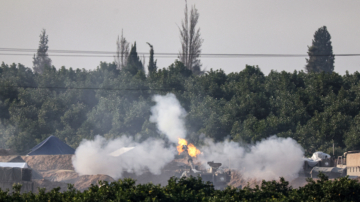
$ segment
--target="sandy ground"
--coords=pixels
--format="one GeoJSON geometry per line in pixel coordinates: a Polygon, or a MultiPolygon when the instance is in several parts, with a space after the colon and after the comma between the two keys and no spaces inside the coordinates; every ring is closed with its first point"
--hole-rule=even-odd
{"type": "Polygon", "coordinates": [[[38,171],[58,170],[74,170],[71,159],[73,155],[37,155],[33,156],[22,156],[22,157],[27,163],[30,167],[38,171]]]}
{"type": "Polygon", "coordinates": [[[46,188],[46,190],[50,190],[57,187],[60,187],[62,191],[67,190],[67,184],[74,184],[74,187],[79,190],[84,190],[91,186],[91,184],[98,184],[98,180],[111,182],[115,180],[109,176],[105,175],[87,175],[79,176],[74,170],[71,159],[73,155],[37,155],[35,156],[21,156],[33,170],[33,178],[35,190],[38,188],[46,188]]]}

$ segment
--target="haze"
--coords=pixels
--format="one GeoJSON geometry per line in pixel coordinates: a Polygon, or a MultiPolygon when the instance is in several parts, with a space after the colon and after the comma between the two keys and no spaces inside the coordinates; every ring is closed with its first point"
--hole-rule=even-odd
{"type": "MultiPolygon", "coordinates": [[[[146,42],[151,43],[154,47],[155,53],[178,53],[180,49],[179,33],[178,26],[183,18],[183,13],[185,1],[154,0],[150,1],[139,0],[75,1],[64,0],[60,1],[44,1],[40,0],[24,1],[15,0],[9,1],[1,0],[0,13],[0,48],[22,48],[37,49],[41,30],[45,28],[49,37],[49,50],[58,50],[115,51],[117,38],[123,28],[126,40],[132,43],[136,41],[138,53],[149,53],[149,48],[146,42]]],[[[263,0],[251,1],[236,0],[216,1],[202,0],[196,1],[188,0],[189,7],[195,4],[200,14],[199,24],[204,41],[201,53],[241,54],[306,54],[314,33],[318,28],[326,25],[331,35],[334,54],[360,54],[360,11],[360,1],[311,0],[293,1],[284,1],[263,0]]],[[[245,64],[258,65],[264,73],[268,74],[271,70],[291,72],[295,70],[304,70],[305,62],[305,57],[293,58],[205,58],[201,59],[204,69],[222,69],[227,73],[240,71],[245,68],[245,64]]],[[[95,69],[101,61],[112,62],[113,57],[53,57],[49,54],[56,68],[63,66],[76,68],[95,69]]],[[[360,57],[335,57],[335,71],[343,75],[347,69],[351,74],[360,68],[360,57]]],[[[0,62],[11,63],[21,63],[28,67],[32,67],[32,56],[12,56],[0,55],[0,62]]],[[[177,57],[170,58],[158,57],[159,68],[168,67],[177,57]]]]}

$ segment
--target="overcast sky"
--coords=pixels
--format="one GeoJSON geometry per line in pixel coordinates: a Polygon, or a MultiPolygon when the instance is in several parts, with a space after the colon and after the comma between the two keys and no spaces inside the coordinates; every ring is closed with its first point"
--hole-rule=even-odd
{"type": "MultiPolygon", "coordinates": [[[[39,0],[24,1],[16,0],[0,0],[0,48],[22,48],[35,49],[38,47],[40,31],[45,28],[49,37],[49,50],[58,50],[116,51],[116,39],[123,29],[125,38],[132,43],[136,41],[138,53],[149,52],[148,42],[154,46],[155,53],[179,53],[180,47],[179,32],[178,28],[184,16],[185,0],[107,0],[103,1],[95,0],[63,0],[59,1],[39,0]]],[[[340,0],[221,0],[188,0],[188,6],[195,5],[200,15],[198,26],[200,27],[203,40],[202,53],[241,54],[306,54],[307,48],[311,43],[315,31],[325,25],[332,36],[333,50],[335,54],[360,54],[360,1],[340,0]]],[[[204,68],[223,69],[226,73],[242,71],[246,64],[259,66],[264,73],[268,74],[271,70],[292,72],[296,70],[303,70],[305,65],[305,57],[295,58],[260,58],[205,58],[201,60],[204,68]]],[[[62,57],[50,56],[55,67],[59,68],[63,66],[76,68],[95,69],[101,61],[113,62],[113,57],[62,57]]],[[[347,69],[351,74],[360,69],[360,57],[335,57],[335,71],[343,75],[347,69]]],[[[10,56],[0,55],[0,61],[7,63],[21,63],[32,68],[32,56],[10,56]]],[[[161,68],[169,66],[177,57],[167,58],[160,57],[157,64],[161,68]]]]}

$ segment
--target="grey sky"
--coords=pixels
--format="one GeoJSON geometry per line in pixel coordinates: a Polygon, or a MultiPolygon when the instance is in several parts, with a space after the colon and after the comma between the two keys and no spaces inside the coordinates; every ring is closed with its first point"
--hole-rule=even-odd
{"type": "MultiPolygon", "coordinates": [[[[49,35],[49,49],[64,50],[116,51],[116,38],[124,29],[124,36],[132,43],[136,40],[138,52],[149,52],[148,42],[154,46],[155,53],[177,53],[180,49],[179,33],[177,25],[181,24],[185,2],[181,0],[110,0],[103,1],[93,0],[82,1],[78,0],[47,1],[41,0],[21,1],[17,0],[0,0],[0,48],[27,48],[36,49],[38,45],[40,32],[44,27],[49,35]]],[[[314,32],[323,25],[327,26],[332,38],[333,49],[335,54],[360,53],[360,1],[337,0],[224,0],[188,0],[189,6],[195,4],[200,14],[199,24],[204,41],[201,53],[260,54],[306,54],[307,46],[311,44],[314,32]]],[[[305,58],[202,58],[203,68],[223,69],[227,73],[240,71],[245,68],[245,64],[258,65],[264,73],[268,74],[271,70],[284,71],[304,70],[305,58]]],[[[113,58],[85,57],[50,57],[57,68],[63,66],[76,68],[95,69],[101,61],[113,62],[113,58]]],[[[343,75],[347,69],[351,73],[360,70],[360,57],[335,57],[335,71],[343,75]]],[[[0,62],[11,63],[22,63],[32,68],[32,56],[8,56],[0,55],[0,62]]],[[[158,58],[158,66],[162,68],[170,65],[177,58],[158,58]]]]}

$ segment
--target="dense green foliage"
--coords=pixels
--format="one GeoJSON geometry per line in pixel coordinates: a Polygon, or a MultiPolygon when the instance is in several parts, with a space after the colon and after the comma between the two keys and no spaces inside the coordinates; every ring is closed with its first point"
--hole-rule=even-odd
{"type": "MultiPolygon", "coordinates": [[[[93,71],[50,67],[45,67],[43,74],[38,74],[20,64],[7,65],[3,63],[0,67],[0,145],[4,148],[10,148],[24,153],[50,135],[54,135],[75,148],[83,138],[92,138],[98,134],[110,138],[126,135],[132,136],[140,142],[150,137],[165,138],[158,131],[154,123],[149,122],[150,108],[154,105],[152,95],[173,92],[188,113],[185,120],[188,131],[188,139],[195,144],[201,144],[201,136],[209,137],[219,141],[225,138],[248,143],[252,143],[273,135],[295,138],[305,149],[307,156],[318,149],[331,154],[333,141],[338,154],[346,150],[358,149],[360,145],[360,76],[358,72],[342,76],[335,73],[280,72],[272,71],[268,76],[264,75],[258,67],[248,66],[240,72],[225,74],[222,70],[210,71],[200,76],[196,76],[180,62],[177,61],[167,68],[155,70],[151,77],[145,75],[142,69],[133,72],[126,69],[118,70],[115,63],[102,63],[93,71]]],[[[129,60],[130,67],[134,61],[129,60]]]]}
{"type": "Polygon", "coordinates": [[[124,70],[128,72],[132,75],[135,75],[139,73],[144,72],[144,67],[138,55],[136,48],[136,41],[133,46],[131,48],[129,55],[127,59],[127,64],[124,68],[124,70]]]}
{"type": "Polygon", "coordinates": [[[333,52],[330,33],[327,31],[327,27],[323,26],[316,31],[314,35],[314,38],[310,47],[308,47],[308,51],[309,59],[306,59],[307,64],[305,68],[306,68],[307,72],[322,72],[322,71],[330,73],[334,71],[334,65],[335,55],[334,57],[333,52]]]}
{"type": "Polygon", "coordinates": [[[228,202],[235,201],[357,201],[360,196],[360,184],[355,180],[344,178],[333,180],[328,180],[325,175],[321,175],[321,179],[316,182],[308,178],[308,184],[295,190],[282,178],[278,181],[263,181],[261,185],[254,188],[246,187],[242,189],[237,189],[228,187],[223,190],[215,190],[211,184],[202,182],[201,178],[182,178],[180,179],[172,178],[168,181],[168,185],[163,187],[152,184],[135,185],[135,181],[131,179],[120,180],[112,183],[104,182],[100,182],[100,186],[92,185],[89,189],[82,192],[76,190],[70,184],[67,191],[61,192],[59,188],[54,189],[48,192],[44,189],[40,189],[38,194],[29,193],[19,194],[20,186],[14,185],[14,192],[4,191],[0,190],[0,200],[5,202],[8,201],[53,201],[51,202],[61,201],[132,201],[136,202],[141,201],[167,201],[171,202],[176,201],[182,202],[209,201],[219,202],[224,201],[228,202]]]}

